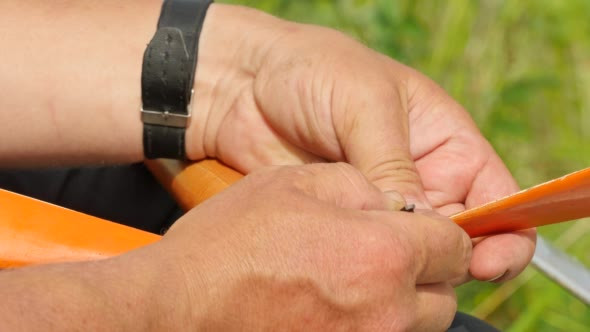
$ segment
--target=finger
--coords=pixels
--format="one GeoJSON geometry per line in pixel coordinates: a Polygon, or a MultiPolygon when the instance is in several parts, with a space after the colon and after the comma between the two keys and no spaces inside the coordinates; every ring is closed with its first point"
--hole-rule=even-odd
{"type": "MultiPolygon", "coordinates": [[[[446,214],[455,212],[461,207],[456,203],[465,202],[465,208],[474,207],[510,194],[519,189],[514,180],[500,159],[481,135],[466,112],[439,87],[431,81],[418,74],[414,74],[415,79],[409,81],[409,91],[416,91],[410,105],[413,135],[426,135],[421,137],[413,137],[413,156],[418,159],[416,164],[424,181],[427,197],[433,205],[440,208],[440,212],[446,214]],[[422,115],[429,112],[428,120],[422,115]]],[[[502,271],[521,271],[535,250],[529,244],[534,241],[534,234],[530,231],[527,236],[513,237],[511,242],[501,241],[513,255],[517,256],[507,260],[497,252],[485,250],[474,254],[472,272],[486,280],[496,277],[502,271]],[[500,265],[493,269],[483,263],[479,263],[480,259],[500,265]],[[517,252],[516,248],[521,248],[525,252],[517,252]]],[[[488,239],[493,242],[494,236],[488,239]]]]}
{"type": "MultiPolygon", "coordinates": [[[[440,207],[435,209],[436,212],[442,215],[447,216],[451,216],[465,210],[464,204],[458,203],[452,203],[440,207]]],[[[450,281],[451,285],[455,287],[459,286],[473,280],[473,278],[468,272],[466,274],[460,277],[454,279],[450,281]]],[[[472,244],[476,244],[475,243],[472,239],[472,244]]]]}
{"type": "Polygon", "coordinates": [[[279,172],[277,176],[281,177],[291,182],[306,194],[322,201],[327,202],[339,207],[343,208],[367,210],[393,210],[404,205],[401,195],[392,192],[384,193],[366,179],[364,175],[350,165],[345,163],[325,163],[323,164],[313,164],[297,167],[291,167],[285,168],[283,173],[279,172]]]}
{"type": "Polygon", "coordinates": [[[395,191],[391,190],[387,191],[383,193],[386,195],[390,202],[387,207],[387,210],[392,211],[400,211],[405,208],[406,208],[407,204],[407,203],[404,197],[399,193],[395,191]]]}
{"type": "Polygon", "coordinates": [[[436,208],[436,212],[442,215],[447,216],[451,216],[465,210],[465,208],[464,204],[460,203],[452,203],[443,206],[439,208],[436,208]]]}
{"type": "Polygon", "coordinates": [[[457,308],[456,294],[452,286],[448,283],[436,283],[438,284],[418,285],[416,289],[417,293],[417,303],[416,318],[415,325],[409,330],[416,331],[446,331],[451,324],[455,315],[457,308]]]}
{"type": "Polygon", "coordinates": [[[445,207],[451,204],[462,203],[464,202],[471,188],[475,174],[483,165],[485,161],[482,157],[474,156],[473,147],[467,146],[475,142],[466,134],[457,134],[459,138],[449,139],[435,150],[417,160],[416,165],[422,177],[427,196],[432,205],[438,208],[445,207]]]}
{"type": "MultiPolygon", "coordinates": [[[[468,113],[441,88],[435,83],[421,74],[413,72],[408,84],[413,97],[410,103],[412,132],[412,152],[416,161],[416,165],[422,177],[426,195],[433,206],[438,208],[457,203],[464,203],[469,193],[472,189],[477,175],[494,153],[491,147],[482,136],[468,113]]],[[[496,186],[505,187],[506,183],[505,178],[496,183],[488,183],[483,185],[493,186],[490,191],[497,191],[496,186]]],[[[472,192],[478,197],[479,188],[472,192]]]]}
{"type": "Polygon", "coordinates": [[[411,97],[408,104],[411,130],[410,132],[411,150],[417,168],[422,179],[427,198],[434,207],[442,207],[446,205],[464,201],[469,187],[473,178],[472,170],[480,162],[479,153],[474,153],[474,141],[465,135],[471,132],[477,132],[475,125],[466,111],[433,81],[413,69],[405,67],[404,70],[408,72],[408,92],[411,97]]]}
{"type": "MultiPolygon", "coordinates": [[[[523,231],[497,235],[485,238],[475,245],[470,272],[474,278],[484,281],[506,281],[513,278],[523,271],[530,261],[534,253],[536,240],[536,230],[523,231]]],[[[492,151],[492,156],[476,177],[466,200],[466,208],[474,207],[511,194],[518,190],[518,186],[498,156],[492,151]]]]}
{"type": "MultiPolygon", "coordinates": [[[[428,195],[432,203],[436,206],[441,206],[437,211],[446,215],[453,214],[461,209],[460,204],[455,202],[465,201],[465,208],[475,207],[518,191],[518,187],[509,172],[490,146],[481,139],[481,149],[487,150],[484,155],[488,155],[487,161],[478,166],[474,165],[470,167],[480,170],[471,176],[452,173],[447,174],[448,171],[437,166],[438,170],[420,168],[421,172],[430,171],[426,188],[446,188],[439,192],[427,191],[428,195]],[[454,192],[455,196],[441,193],[454,192]],[[434,177],[433,172],[440,172],[434,177]],[[456,178],[463,181],[452,181],[456,178]],[[447,186],[454,185],[452,189],[447,186]]],[[[515,276],[527,266],[534,252],[535,234],[533,230],[516,235],[507,237],[500,235],[476,240],[471,265],[470,272],[476,279],[486,281],[503,276],[500,280],[509,280],[515,276]],[[479,247],[484,240],[487,244],[485,246],[479,247]]],[[[418,165],[438,165],[442,162],[434,162],[434,158],[440,158],[440,160],[464,159],[455,161],[467,165],[467,156],[461,156],[463,149],[452,142],[445,147],[433,154],[418,161],[418,165]]],[[[479,133],[472,141],[478,139],[479,133]]],[[[455,172],[459,172],[458,168],[455,172]]]]}
{"type": "Polygon", "coordinates": [[[460,277],[450,280],[449,283],[455,288],[462,285],[474,280],[473,276],[472,276],[468,273],[460,277]]]}
{"type": "MultiPolygon", "coordinates": [[[[344,105],[345,112],[336,112],[335,119],[336,132],[345,154],[347,161],[363,172],[371,182],[375,183],[381,190],[395,190],[401,193],[409,203],[413,203],[425,208],[430,207],[423,190],[421,181],[410,153],[409,142],[409,128],[406,102],[407,98],[403,89],[391,89],[392,84],[388,84],[381,81],[377,86],[366,85],[367,90],[361,91],[346,99],[350,102],[344,105]]],[[[380,81],[368,77],[365,82],[371,82],[380,81]]]]}
{"type": "Polygon", "coordinates": [[[425,212],[412,214],[400,212],[398,213],[388,213],[386,222],[394,224],[392,238],[406,244],[407,256],[411,257],[411,262],[408,267],[408,273],[413,273],[417,284],[444,282],[461,277],[467,273],[471,256],[471,241],[466,233],[450,220],[433,212],[425,212]]]}
{"type": "Polygon", "coordinates": [[[488,145],[489,152],[488,153],[489,157],[487,161],[476,175],[466,198],[465,203],[467,209],[478,206],[514,193],[518,191],[519,187],[514,179],[504,164],[490,146],[488,145]]]}
{"type": "Polygon", "coordinates": [[[470,274],[475,278],[482,281],[493,281],[497,282],[510,280],[520,274],[528,264],[533,257],[536,240],[536,232],[532,230],[521,231],[497,235],[485,238],[474,247],[470,270],[470,274]]]}

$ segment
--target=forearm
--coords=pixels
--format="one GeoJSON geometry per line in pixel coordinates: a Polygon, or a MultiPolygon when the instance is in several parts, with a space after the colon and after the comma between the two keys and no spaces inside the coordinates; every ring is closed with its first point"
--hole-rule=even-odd
{"type": "Polygon", "coordinates": [[[3,330],[12,331],[74,331],[124,331],[175,330],[187,321],[186,311],[184,305],[186,295],[179,292],[183,288],[174,286],[175,276],[171,274],[163,275],[164,269],[154,269],[154,257],[137,258],[133,256],[95,262],[40,266],[9,271],[0,271],[0,318],[3,330]]]}
{"type": "Polygon", "coordinates": [[[25,164],[118,161],[136,161],[142,159],[141,124],[139,116],[141,63],[144,50],[154,32],[161,4],[160,0],[130,1],[33,1],[12,0],[0,2],[0,38],[7,47],[3,47],[0,64],[0,87],[3,92],[0,101],[0,122],[2,126],[0,133],[0,156],[3,166],[25,164]]]}
{"type": "MultiPolygon", "coordinates": [[[[82,163],[107,163],[140,161],[143,157],[142,140],[142,126],[139,112],[141,105],[141,69],[144,50],[155,32],[162,2],[158,0],[49,1],[9,0],[0,2],[0,38],[6,46],[0,54],[0,87],[2,94],[0,101],[0,166],[43,165],[82,163]]],[[[247,8],[217,4],[211,6],[201,34],[193,104],[193,118],[187,132],[187,154],[192,160],[207,157],[203,141],[207,134],[214,143],[215,132],[206,128],[214,128],[239,96],[247,82],[251,81],[262,56],[278,33],[278,19],[247,8]],[[210,116],[211,109],[221,110],[218,117],[210,116]]]]}

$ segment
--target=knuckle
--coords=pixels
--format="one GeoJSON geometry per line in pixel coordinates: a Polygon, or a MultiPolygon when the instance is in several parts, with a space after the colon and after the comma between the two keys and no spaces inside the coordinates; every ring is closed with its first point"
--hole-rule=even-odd
{"type": "Polygon", "coordinates": [[[326,164],[314,164],[310,170],[312,170],[309,183],[309,186],[319,187],[326,186],[331,190],[355,193],[359,195],[366,195],[374,189],[370,183],[361,172],[349,164],[342,162],[326,164]]]}
{"type": "Polygon", "coordinates": [[[330,174],[330,168],[329,164],[321,163],[312,164],[301,166],[291,168],[289,173],[285,174],[285,178],[289,179],[290,183],[296,188],[300,189],[306,192],[309,191],[309,187],[312,187],[318,183],[318,179],[321,180],[326,176],[330,174]]]}
{"type": "Polygon", "coordinates": [[[355,187],[363,186],[367,186],[369,182],[368,181],[361,172],[348,163],[340,162],[334,164],[335,174],[340,177],[344,180],[348,182],[355,187]]]}
{"type": "Polygon", "coordinates": [[[413,271],[415,267],[414,250],[409,240],[404,237],[399,235],[391,225],[385,224],[375,224],[366,227],[368,231],[363,234],[363,258],[366,261],[371,262],[374,268],[381,270],[392,278],[399,282],[410,277],[409,271],[413,271]]]}
{"type": "Polygon", "coordinates": [[[298,183],[304,182],[308,173],[304,167],[290,166],[269,166],[254,171],[245,177],[244,179],[247,184],[254,187],[254,194],[271,193],[271,195],[275,195],[278,191],[295,193],[299,192],[298,187],[298,183]],[[265,190],[258,190],[262,188],[265,190]]]}
{"type": "Polygon", "coordinates": [[[386,176],[396,176],[402,178],[408,177],[408,174],[412,180],[419,181],[415,165],[409,151],[403,147],[397,150],[391,151],[387,154],[383,154],[382,158],[366,169],[368,174],[377,174],[390,173],[386,176]]]}
{"type": "Polygon", "coordinates": [[[369,166],[365,167],[364,172],[372,183],[380,184],[380,187],[391,187],[394,183],[396,188],[400,188],[399,190],[403,192],[411,191],[415,188],[420,188],[422,183],[413,160],[408,151],[401,149],[397,151],[390,151],[382,154],[385,158],[376,162],[369,166]]]}

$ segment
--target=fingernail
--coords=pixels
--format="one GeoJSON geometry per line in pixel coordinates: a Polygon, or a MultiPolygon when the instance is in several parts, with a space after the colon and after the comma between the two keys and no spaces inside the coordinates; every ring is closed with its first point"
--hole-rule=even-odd
{"type": "Polygon", "coordinates": [[[501,278],[506,275],[508,271],[506,271],[502,273],[495,277],[488,280],[485,280],[485,282],[493,282],[500,279],[501,278]]]}
{"type": "Polygon", "coordinates": [[[388,198],[388,202],[387,209],[391,211],[399,211],[403,209],[406,205],[404,197],[399,193],[395,191],[388,191],[384,192],[384,193],[387,198],[388,198]]]}

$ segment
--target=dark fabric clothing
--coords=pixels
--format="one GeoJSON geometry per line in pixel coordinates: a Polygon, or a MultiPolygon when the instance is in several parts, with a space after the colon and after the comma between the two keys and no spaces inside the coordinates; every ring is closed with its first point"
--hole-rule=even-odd
{"type": "Polygon", "coordinates": [[[459,312],[457,312],[453,322],[451,326],[448,331],[451,332],[499,332],[499,330],[485,322],[475,317],[459,312]]]}
{"type": "Polygon", "coordinates": [[[0,171],[0,188],[15,192],[98,217],[155,233],[161,233],[182,215],[182,211],[170,196],[156,181],[142,163],[123,166],[33,170],[0,171]]]}
{"type": "MultiPolygon", "coordinates": [[[[182,212],[170,196],[156,181],[142,163],[124,166],[108,167],[96,167],[44,170],[0,171],[0,188],[6,189],[88,214],[155,233],[162,233],[176,220],[181,216],[182,212]]],[[[457,313],[449,332],[495,332],[499,330],[476,318],[462,313],[457,313]]]]}

